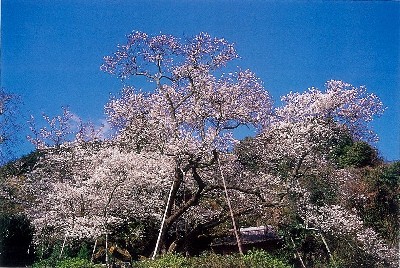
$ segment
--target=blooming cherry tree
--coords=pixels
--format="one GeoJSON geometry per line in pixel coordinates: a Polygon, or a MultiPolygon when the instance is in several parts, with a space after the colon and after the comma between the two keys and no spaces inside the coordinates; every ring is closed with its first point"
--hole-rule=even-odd
{"type": "Polygon", "coordinates": [[[345,236],[354,237],[358,243],[360,248],[376,258],[376,263],[386,267],[397,267],[398,255],[397,248],[390,247],[372,228],[366,227],[361,219],[355,213],[339,205],[333,205],[317,206],[307,205],[301,214],[305,221],[306,228],[316,228],[317,231],[321,231],[337,236],[345,236]]]}
{"type": "Polygon", "coordinates": [[[321,236],[348,228],[343,235],[354,235],[366,252],[380,251],[376,257],[384,263],[391,263],[392,250],[370,229],[366,228],[354,212],[348,210],[344,204],[316,203],[311,198],[310,180],[319,179],[339,190],[351,176],[345,171],[336,172],[331,160],[332,152],[344,135],[355,140],[373,141],[377,138],[367,124],[385,110],[378,96],[367,93],[365,87],[355,87],[341,81],[327,81],[325,92],[312,87],[304,93],[290,93],[282,98],[282,106],[273,109],[271,99],[258,78],[249,70],[231,70],[231,62],[238,57],[234,45],[221,38],[213,38],[205,32],[185,40],[169,35],[150,36],[142,32],[133,32],[127,36],[127,42],[119,46],[113,54],[105,57],[101,69],[121,79],[125,85],[119,95],[110,99],[105,108],[109,123],[117,134],[109,140],[101,140],[96,134],[95,128],[81,124],[71,132],[74,117],[67,109],[59,118],[44,117],[50,127],[38,130],[32,125],[34,135],[30,139],[44,154],[28,177],[26,189],[31,195],[29,215],[33,221],[38,238],[50,230],[55,237],[75,239],[88,238],[95,240],[102,235],[107,235],[117,226],[133,218],[137,219],[154,218],[163,222],[159,237],[163,249],[180,249],[206,229],[214,227],[229,219],[228,206],[232,215],[251,213],[265,220],[269,208],[277,206],[290,207],[303,222],[306,228],[315,228],[321,236]],[[256,130],[256,137],[239,142],[235,137],[235,130],[245,125],[256,130]],[[224,190],[228,192],[234,204],[227,206],[224,190]]]}
{"type": "Polygon", "coordinates": [[[258,78],[250,70],[239,70],[225,74],[221,70],[232,60],[238,57],[232,44],[223,39],[213,38],[207,34],[202,33],[189,40],[183,41],[172,36],[162,35],[151,37],[139,32],[129,35],[127,45],[121,45],[112,56],[106,57],[102,69],[117,76],[127,82],[131,77],[144,78],[148,86],[142,89],[126,85],[119,97],[112,98],[106,107],[109,122],[118,133],[111,141],[88,140],[85,130],[77,131],[75,117],[65,108],[62,116],[52,118],[44,116],[49,125],[38,130],[32,125],[34,135],[30,139],[44,154],[29,178],[26,189],[32,196],[29,214],[35,226],[38,239],[47,230],[54,230],[51,234],[58,238],[67,237],[71,239],[89,238],[94,240],[130,218],[140,219],[146,217],[161,218],[169,188],[171,197],[167,202],[166,218],[161,234],[161,243],[165,249],[167,234],[172,226],[191,221],[193,236],[204,228],[226,221],[227,216],[220,170],[224,172],[227,182],[227,187],[237,201],[234,206],[235,214],[247,212],[260,206],[248,200],[264,200],[255,184],[249,187],[253,177],[239,176],[242,171],[231,151],[237,142],[232,132],[240,126],[252,126],[260,130],[267,122],[271,111],[271,100],[258,78]],[[221,205],[210,208],[210,199],[220,199],[221,205]]]}
{"type": "Polygon", "coordinates": [[[45,122],[47,124],[39,128],[36,124],[37,124],[35,117],[31,116],[30,120],[28,121],[30,130],[31,130],[32,134],[27,136],[27,139],[39,150],[51,147],[58,147],[65,143],[75,141],[82,142],[97,141],[102,140],[105,138],[102,134],[102,130],[104,126],[97,127],[96,128],[92,122],[83,122],[83,120],[73,113],[66,107],[62,107],[62,114],[51,117],[43,112],[42,117],[45,122]]]}
{"type": "MultiPolygon", "coordinates": [[[[308,186],[311,180],[319,179],[334,189],[342,189],[351,176],[349,171],[337,170],[331,160],[333,150],[343,137],[350,137],[355,141],[359,140],[374,141],[377,137],[367,125],[375,116],[379,116],[384,110],[383,104],[376,95],[367,93],[364,87],[357,88],[341,81],[327,81],[325,91],[312,88],[303,93],[290,93],[282,98],[283,105],[274,110],[274,115],[266,129],[248,145],[256,150],[242,149],[242,153],[248,153],[245,159],[255,158],[260,169],[265,172],[275,174],[281,181],[279,190],[272,191],[274,195],[282,193],[282,186],[286,186],[286,194],[283,193],[299,217],[303,219],[306,229],[313,228],[321,235],[325,233],[338,236],[343,235],[352,235],[360,243],[363,250],[375,256],[378,260],[386,265],[393,265],[395,258],[392,249],[370,228],[365,227],[363,223],[354,211],[350,211],[341,204],[314,204],[311,198],[312,193],[308,186]]],[[[325,239],[323,240],[329,252],[325,239]]]]}
{"type": "Polygon", "coordinates": [[[303,93],[290,93],[282,98],[283,105],[274,109],[274,116],[270,123],[260,136],[256,138],[255,143],[260,143],[264,145],[259,147],[260,151],[258,155],[263,158],[265,163],[276,163],[277,160],[286,161],[296,174],[302,166],[309,167],[317,167],[328,160],[332,150],[344,136],[349,136],[356,140],[363,139],[369,141],[376,140],[376,136],[367,124],[376,116],[379,116],[384,110],[382,103],[376,95],[367,93],[364,87],[357,88],[341,81],[327,81],[325,91],[321,91],[313,87],[303,93]]]}
{"type": "Polygon", "coordinates": [[[75,240],[88,239],[93,241],[102,236],[110,233],[121,224],[132,219],[159,218],[165,186],[171,177],[170,170],[171,163],[169,159],[157,153],[140,154],[122,151],[120,147],[104,142],[102,143],[72,143],[64,144],[56,149],[50,148],[45,150],[35,169],[30,173],[25,184],[25,190],[29,195],[29,208],[27,212],[35,228],[36,241],[38,244],[41,240],[62,239],[75,240]]]}
{"type": "MultiPolygon", "coordinates": [[[[174,223],[201,200],[203,195],[210,190],[213,181],[219,176],[215,169],[217,157],[231,151],[237,142],[233,135],[232,131],[242,125],[251,125],[260,129],[268,120],[271,110],[271,100],[258,78],[250,70],[241,70],[225,74],[221,70],[232,60],[238,57],[233,45],[224,39],[214,38],[205,33],[201,33],[193,38],[183,41],[175,37],[167,35],[150,36],[141,32],[134,32],[128,36],[127,44],[119,46],[117,52],[104,58],[103,70],[116,75],[127,83],[129,78],[144,77],[151,84],[142,90],[128,86],[124,88],[121,96],[110,101],[106,107],[110,123],[119,130],[117,139],[128,147],[138,152],[147,151],[157,152],[171,158],[175,162],[171,196],[167,205],[166,220],[162,232],[161,241],[165,242],[165,235],[174,223]],[[188,199],[180,203],[176,201],[185,184],[192,185],[188,199]]],[[[237,191],[242,190],[238,186],[237,191]]]]}

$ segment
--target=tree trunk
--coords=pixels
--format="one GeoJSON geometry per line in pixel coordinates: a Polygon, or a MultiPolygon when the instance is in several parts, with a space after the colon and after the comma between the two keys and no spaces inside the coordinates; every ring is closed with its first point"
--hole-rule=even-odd
{"type": "Polygon", "coordinates": [[[196,191],[189,200],[179,207],[174,211],[172,211],[172,205],[176,198],[177,193],[181,184],[183,180],[184,173],[182,169],[176,167],[175,174],[175,179],[172,187],[171,196],[166,208],[166,218],[165,222],[160,231],[159,245],[157,249],[153,254],[154,257],[158,253],[160,249],[165,247],[166,237],[167,234],[172,225],[191,207],[198,203],[206,185],[201,178],[197,171],[196,163],[191,163],[186,167],[191,169],[193,177],[198,187],[196,191]]]}

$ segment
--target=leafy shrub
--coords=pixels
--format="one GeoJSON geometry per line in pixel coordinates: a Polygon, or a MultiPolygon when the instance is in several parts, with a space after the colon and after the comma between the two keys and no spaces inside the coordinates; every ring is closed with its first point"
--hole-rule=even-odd
{"type": "Polygon", "coordinates": [[[77,257],[78,258],[68,258],[58,262],[56,268],[90,268],[101,267],[101,265],[95,265],[86,259],[82,259],[77,257]]]}
{"type": "Polygon", "coordinates": [[[68,258],[57,261],[56,261],[49,259],[43,260],[34,264],[33,268],[63,268],[97,268],[102,267],[101,265],[97,265],[90,262],[89,260],[76,257],[74,258],[68,258]]]}
{"type": "Polygon", "coordinates": [[[166,267],[171,268],[233,268],[289,268],[290,266],[279,258],[275,257],[264,251],[259,250],[249,252],[243,256],[237,254],[233,255],[218,255],[213,253],[209,254],[205,254],[197,257],[186,258],[180,255],[168,254],[160,258],[153,261],[149,260],[141,262],[134,263],[133,267],[140,268],[162,268],[166,267]]]}
{"type": "Polygon", "coordinates": [[[91,255],[90,249],[89,248],[87,244],[86,243],[82,243],[80,248],[77,254],[77,257],[81,259],[86,259],[86,260],[90,259],[91,255]]]}
{"type": "Polygon", "coordinates": [[[208,253],[200,256],[191,258],[191,267],[208,268],[226,268],[230,267],[241,268],[245,267],[242,258],[238,255],[220,255],[212,253],[208,253]]]}
{"type": "Polygon", "coordinates": [[[255,251],[250,251],[243,257],[246,267],[251,267],[270,268],[287,268],[291,267],[286,263],[279,259],[264,251],[260,250],[253,250],[255,251]]]}
{"type": "Polygon", "coordinates": [[[378,155],[377,150],[370,145],[366,142],[362,141],[358,141],[354,142],[352,141],[348,141],[335,151],[336,156],[336,160],[340,168],[341,167],[356,167],[361,168],[359,167],[373,166],[380,161],[378,155]]]}
{"type": "Polygon", "coordinates": [[[146,260],[141,262],[137,262],[135,263],[134,267],[141,268],[181,268],[191,267],[188,259],[179,254],[167,254],[156,260],[146,260]]]}

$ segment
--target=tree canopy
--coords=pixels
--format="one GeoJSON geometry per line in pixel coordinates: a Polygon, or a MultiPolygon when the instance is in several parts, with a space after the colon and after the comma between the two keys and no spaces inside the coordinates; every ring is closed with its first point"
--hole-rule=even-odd
{"type": "MultiPolygon", "coordinates": [[[[117,231],[133,222],[163,222],[160,233],[161,251],[188,251],[198,237],[212,234],[218,228],[229,229],[229,212],[243,224],[271,224],[279,228],[288,246],[302,266],[313,266],[315,252],[298,249],[313,240],[325,254],[328,263],[352,262],[343,252],[340,241],[347,240],[356,255],[361,251],[376,267],[395,266],[396,256],[392,238],[388,237],[362,213],[368,211],[369,215],[392,215],[398,211],[398,206],[385,207],[382,194],[375,194],[376,187],[398,197],[398,175],[390,168],[377,176],[388,185],[394,181],[395,190],[384,189],[365,179],[363,172],[374,174],[370,169],[384,164],[377,158],[377,152],[369,143],[377,138],[368,124],[385,110],[378,96],[367,92],[365,87],[356,87],[342,81],[327,81],[325,90],[311,88],[302,93],[291,92],[282,98],[282,106],[275,107],[268,92],[253,72],[232,67],[232,62],[239,58],[234,45],[222,38],[215,38],[204,32],[187,39],[162,34],[150,36],[142,32],[132,32],[111,56],[105,56],[101,69],[123,81],[126,86],[105,105],[106,115],[115,135],[107,139],[98,135],[92,125],[78,120],[65,108],[62,115],[54,118],[44,117],[49,126],[36,131],[32,123],[33,134],[30,138],[40,152],[33,167],[22,176],[15,174],[9,176],[9,180],[23,182],[22,193],[18,198],[35,229],[34,240],[37,245],[54,241],[89,241],[96,244],[99,239],[106,236],[106,250],[109,237],[118,236],[117,231]],[[235,131],[244,126],[250,128],[248,138],[241,140],[235,139],[235,131]],[[227,198],[229,192],[232,208],[227,198]],[[374,209],[365,205],[373,203],[374,209]],[[374,198],[367,196],[373,192],[374,198]]],[[[390,220],[387,228],[391,230],[399,227],[390,220]]]]}

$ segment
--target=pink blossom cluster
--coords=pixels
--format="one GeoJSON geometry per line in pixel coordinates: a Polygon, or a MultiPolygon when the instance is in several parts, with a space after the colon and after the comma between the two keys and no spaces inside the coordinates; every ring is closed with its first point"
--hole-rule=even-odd
{"type": "Polygon", "coordinates": [[[382,114],[384,110],[381,100],[374,94],[367,94],[365,87],[356,88],[349,84],[342,81],[331,80],[326,83],[326,90],[323,92],[315,88],[310,88],[306,93],[290,93],[282,98],[285,106],[276,109],[277,120],[289,122],[305,122],[309,121],[326,122],[333,121],[340,126],[352,133],[356,138],[373,139],[374,135],[370,130],[367,125],[374,117],[382,114]]]}
{"type": "Polygon", "coordinates": [[[376,137],[372,130],[368,127],[368,122],[372,120],[374,116],[379,116],[384,110],[382,103],[375,94],[367,94],[364,87],[356,88],[343,81],[327,81],[325,92],[312,88],[303,93],[290,93],[282,98],[283,105],[275,109],[272,117],[257,140],[263,144],[259,149],[259,153],[267,163],[279,159],[289,159],[295,163],[300,163],[317,166],[327,162],[327,158],[337,142],[344,136],[350,136],[355,140],[361,139],[372,140],[376,137]]]}
{"type": "Polygon", "coordinates": [[[37,242],[44,236],[61,238],[65,236],[71,239],[81,239],[85,238],[96,239],[130,218],[160,217],[164,190],[168,185],[171,178],[171,164],[169,159],[161,155],[154,153],[138,154],[134,152],[122,151],[118,146],[89,144],[66,144],[56,150],[48,149],[43,159],[39,161],[38,166],[30,175],[25,185],[25,191],[29,193],[31,206],[27,212],[35,228],[37,242]],[[49,230],[53,230],[51,234],[45,233],[49,230]]]}
{"type": "Polygon", "coordinates": [[[353,212],[339,205],[327,205],[321,206],[307,205],[303,208],[302,213],[307,225],[313,226],[317,228],[322,232],[332,234],[336,236],[344,235],[348,235],[351,237],[355,237],[360,244],[362,249],[374,256],[378,259],[378,262],[384,265],[389,265],[389,267],[397,267],[398,255],[397,248],[389,247],[384,241],[372,228],[365,227],[362,220],[353,212]]]}
{"type": "Polygon", "coordinates": [[[145,76],[156,83],[156,88],[150,83],[148,89],[138,90],[127,86],[123,91],[121,97],[112,99],[106,106],[109,122],[120,130],[119,138],[137,146],[149,146],[169,154],[176,155],[180,153],[196,155],[216,149],[220,151],[231,150],[236,141],[232,135],[232,131],[242,125],[264,125],[270,114],[271,108],[271,100],[258,78],[249,70],[221,75],[217,69],[224,66],[237,56],[232,44],[223,39],[211,38],[207,33],[202,33],[185,42],[180,42],[176,37],[163,35],[152,37],[136,32],[129,37],[127,45],[120,47],[114,56],[107,58],[114,63],[102,66],[105,70],[123,77],[134,76],[145,76]],[[149,61],[155,64],[154,70],[150,72],[147,66],[149,61]],[[127,56],[119,57],[121,48],[122,49],[127,56]],[[140,66],[147,65],[146,71],[142,70],[140,66]]]}

